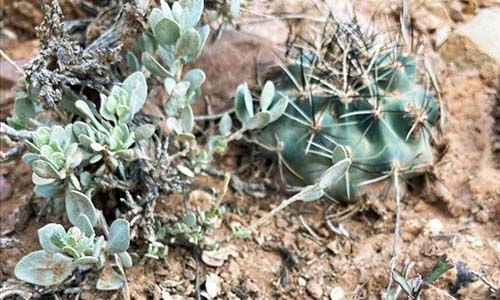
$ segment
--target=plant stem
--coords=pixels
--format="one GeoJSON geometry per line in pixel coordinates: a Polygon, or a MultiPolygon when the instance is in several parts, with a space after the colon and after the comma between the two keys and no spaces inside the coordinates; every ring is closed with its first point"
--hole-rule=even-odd
{"type": "Polygon", "coordinates": [[[264,216],[259,219],[253,223],[247,228],[247,232],[250,234],[255,231],[258,227],[266,222],[271,218],[277,214],[279,212],[288,206],[297,201],[300,200],[304,193],[305,192],[309,192],[309,190],[303,189],[302,191],[296,194],[290,198],[283,201],[276,207],[264,216]]]}
{"type": "Polygon", "coordinates": [[[226,114],[230,114],[234,112],[236,110],[233,108],[228,110],[217,114],[201,115],[194,116],[194,120],[197,121],[205,121],[216,120],[221,118],[226,114]]]}
{"type": "Polygon", "coordinates": [[[396,197],[396,219],[394,235],[393,249],[393,253],[390,264],[389,282],[386,291],[386,295],[389,297],[392,286],[393,279],[393,275],[395,268],[398,256],[399,256],[399,245],[400,223],[401,223],[400,216],[400,201],[399,178],[399,166],[393,166],[393,177],[396,197]]]}
{"type": "Polygon", "coordinates": [[[16,71],[20,73],[20,74],[24,76],[25,75],[24,70],[15,63],[4,51],[0,49],[0,56],[4,59],[16,69],[16,71]]]}
{"type": "Polygon", "coordinates": [[[3,122],[0,122],[0,134],[5,134],[16,138],[23,139],[31,139],[33,135],[33,131],[23,130],[17,130],[3,122]]]}

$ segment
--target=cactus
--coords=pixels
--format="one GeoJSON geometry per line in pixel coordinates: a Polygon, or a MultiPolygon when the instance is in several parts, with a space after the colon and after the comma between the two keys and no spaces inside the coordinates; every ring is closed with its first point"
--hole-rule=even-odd
{"type": "Polygon", "coordinates": [[[280,69],[272,78],[275,83],[277,95],[273,101],[278,101],[280,97],[288,97],[289,104],[283,116],[260,132],[257,140],[266,148],[278,152],[281,175],[291,187],[301,188],[315,183],[332,166],[339,164],[336,176],[324,192],[327,197],[340,202],[355,202],[363,193],[364,186],[396,177],[405,180],[426,171],[433,164],[433,150],[431,144],[434,137],[432,131],[440,117],[440,104],[431,90],[430,79],[422,86],[415,57],[404,53],[397,40],[381,39],[381,34],[364,34],[356,20],[344,23],[330,19],[325,25],[321,38],[310,44],[294,45],[290,61],[286,65],[280,62],[280,69]]]}

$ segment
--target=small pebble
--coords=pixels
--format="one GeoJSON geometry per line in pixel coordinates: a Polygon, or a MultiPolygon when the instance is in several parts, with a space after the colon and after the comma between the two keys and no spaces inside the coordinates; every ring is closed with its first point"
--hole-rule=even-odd
{"type": "Polygon", "coordinates": [[[311,281],[307,284],[306,289],[307,291],[310,296],[314,299],[319,299],[322,297],[323,293],[323,291],[320,284],[319,284],[315,281],[311,281]]]}
{"type": "Polygon", "coordinates": [[[330,300],[345,300],[345,292],[342,287],[338,286],[334,287],[333,287],[329,294],[330,300]]]}
{"type": "Polygon", "coordinates": [[[217,297],[220,292],[220,278],[214,273],[210,273],[208,274],[207,274],[205,283],[207,295],[208,295],[208,299],[213,299],[217,297]]]}
{"type": "Polygon", "coordinates": [[[442,232],[443,228],[444,227],[442,222],[438,219],[437,218],[433,218],[428,221],[426,227],[426,232],[432,235],[436,235],[442,232]]]}
{"type": "Polygon", "coordinates": [[[303,287],[306,286],[307,282],[303,277],[299,277],[298,280],[298,285],[303,287]]]}

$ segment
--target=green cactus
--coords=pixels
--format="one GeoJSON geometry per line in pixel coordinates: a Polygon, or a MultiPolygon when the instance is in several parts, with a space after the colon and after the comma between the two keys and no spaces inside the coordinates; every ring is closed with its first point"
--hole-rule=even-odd
{"type": "Polygon", "coordinates": [[[379,36],[364,34],[356,22],[344,23],[331,21],[324,27],[321,43],[294,45],[295,54],[289,64],[281,64],[280,72],[272,78],[276,85],[275,103],[282,97],[288,97],[289,104],[284,115],[279,119],[265,128],[259,135],[259,142],[267,148],[278,152],[281,175],[290,186],[300,188],[316,183],[328,168],[341,163],[340,173],[323,192],[331,199],[342,202],[352,202],[358,199],[366,185],[385,180],[391,180],[395,174],[401,179],[405,180],[423,172],[433,163],[432,130],[440,116],[440,106],[428,83],[425,87],[419,84],[416,59],[412,56],[404,54],[396,41],[381,41],[379,36]]]}

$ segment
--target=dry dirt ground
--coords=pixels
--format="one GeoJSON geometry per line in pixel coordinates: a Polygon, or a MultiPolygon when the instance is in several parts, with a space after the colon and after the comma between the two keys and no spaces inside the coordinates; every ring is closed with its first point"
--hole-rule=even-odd
{"type": "MultiPolygon", "coordinates": [[[[395,204],[391,194],[384,200],[373,199],[364,204],[361,211],[337,224],[325,224],[325,216],[349,208],[333,206],[326,201],[293,205],[263,226],[248,240],[231,240],[231,226],[237,223],[245,226],[274,207],[286,195],[279,190],[274,178],[266,178],[266,161],[258,159],[256,149],[237,144],[221,160],[219,167],[234,172],[242,179],[264,189],[252,195],[231,188],[222,204],[229,208],[211,238],[219,240],[220,250],[216,255],[228,256],[221,267],[214,267],[201,263],[200,278],[202,291],[218,287],[216,299],[337,299],[334,292],[344,291],[346,299],[380,299],[387,285],[395,225],[395,204]]],[[[435,168],[439,180],[434,180],[425,191],[410,191],[405,194],[401,209],[400,252],[396,270],[401,270],[406,263],[415,262],[411,277],[428,272],[443,254],[453,264],[464,266],[478,274],[495,286],[500,288],[500,124],[499,65],[490,59],[473,59],[482,56],[466,44],[446,42],[438,48],[435,44],[436,33],[443,24],[454,26],[471,18],[477,11],[471,10],[467,1],[455,1],[448,8],[420,6],[417,11],[417,27],[430,38],[426,51],[439,79],[446,110],[444,136],[448,149],[435,168]]],[[[21,256],[38,248],[36,230],[54,218],[49,216],[36,217],[41,201],[31,199],[31,170],[18,161],[1,164],[0,237],[12,241],[0,249],[0,280],[5,287],[12,283],[14,266],[21,256]]],[[[261,58],[259,50],[270,45],[251,35],[230,33],[209,48],[199,64],[209,74],[205,92],[220,109],[230,97],[235,85],[244,80],[254,80],[253,67],[256,58],[261,58]],[[213,59],[220,52],[230,53],[227,60],[213,59]]],[[[195,262],[190,252],[182,247],[171,247],[163,260],[141,260],[126,272],[132,299],[194,299],[195,262]]],[[[423,299],[500,299],[500,294],[493,295],[487,285],[480,280],[468,283],[453,293],[459,271],[454,267],[421,294],[423,299]]],[[[11,58],[21,62],[35,55],[37,42],[21,37],[7,41],[2,47],[11,58]]],[[[93,288],[95,277],[87,276],[76,293],[61,296],[66,299],[121,299],[121,293],[97,293],[93,288]]],[[[202,205],[208,187],[221,187],[222,180],[203,174],[193,185],[189,205],[202,205]]],[[[11,107],[11,83],[2,75],[0,118],[4,121],[11,107]]],[[[180,199],[164,197],[157,208],[167,213],[178,210],[180,199]]],[[[267,36],[287,29],[283,24],[271,23],[265,32],[267,36]]],[[[242,27],[242,31],[255,31],[254,27],[242,27]]],[[[481,1],[478,10],[491,4],[481,1]]],[[[265,2],[262,7],[269,9],[273,6],[265,2]]],[[[2,73],[7,68],[2,60],[2,73]]],[[[132,251],[142,252],[133,246],[132,251]]]]}

